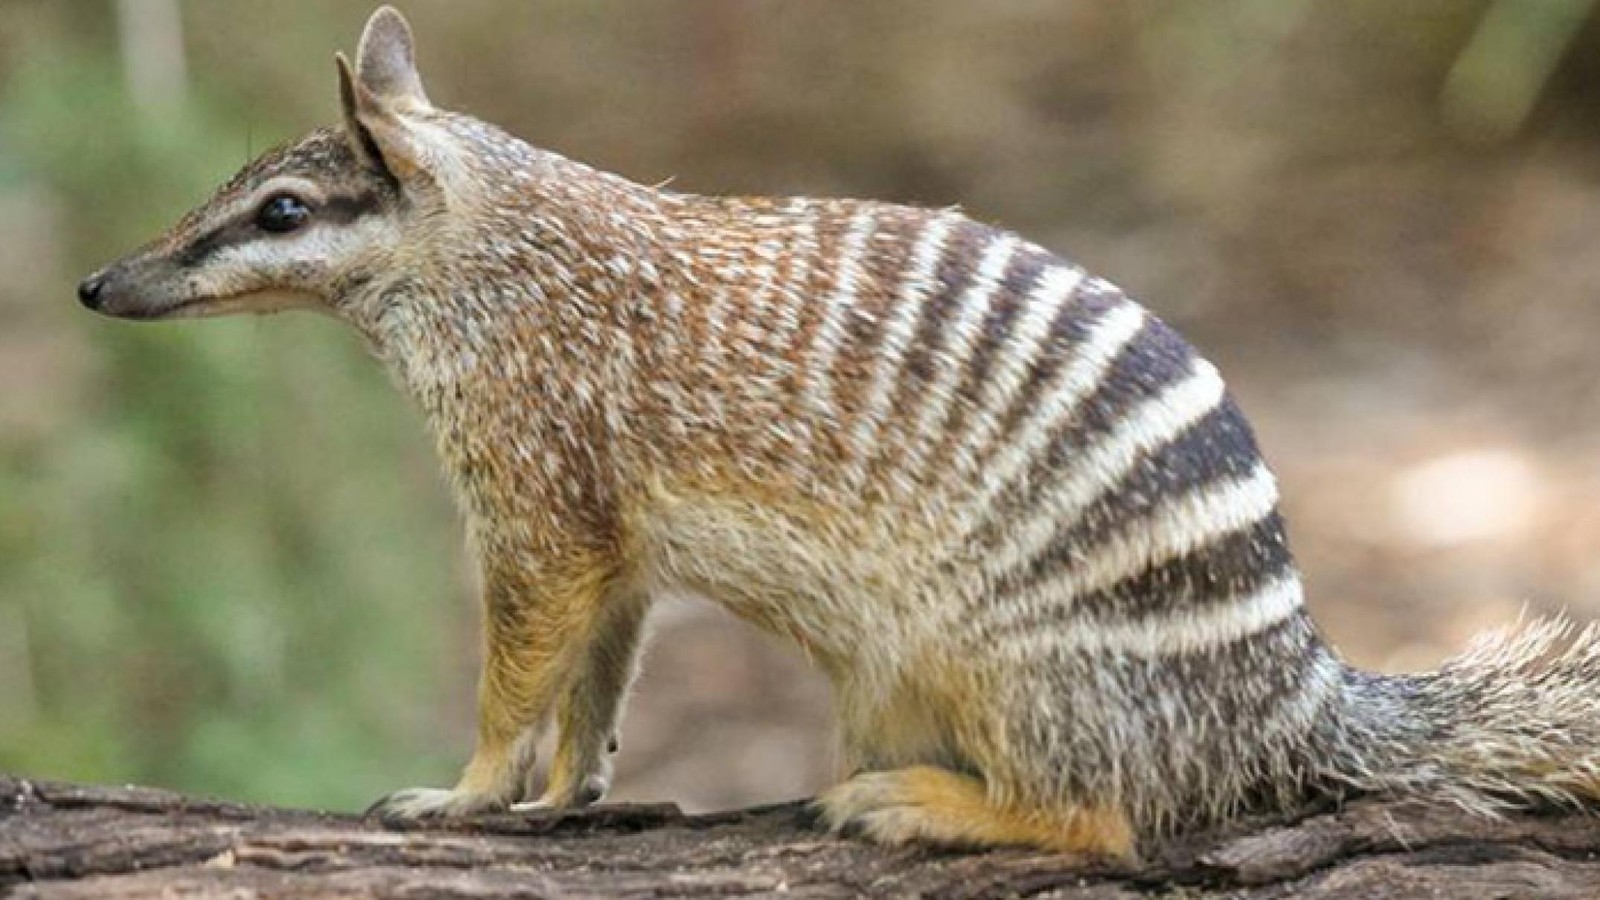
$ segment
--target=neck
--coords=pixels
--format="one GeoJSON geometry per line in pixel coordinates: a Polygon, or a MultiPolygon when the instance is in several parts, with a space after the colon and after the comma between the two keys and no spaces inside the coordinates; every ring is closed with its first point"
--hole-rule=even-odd
{"type": "Polygon", "coordinates": [[[438,228],[418,241],[429,253],[407,257],[409,274],[365,285],[357,302],[345,304],[346,316],[412,391],[423,395],[431,384],[455,380],[485,366],[497,377],[511,377],[578,351],[595,360],[658,290],[656,224],[661,218],[652,191],[592,172],[588,177],[505,184],[452,210],[449,218],[466,224],[438,228]]]}
{"type": "Polygon", "coordinates": [[[407,275],[370,283],[344,311],[424,412],[463,501],[477,511],[489,500],[473,488],[474,473],[527,465],[504,457],[523,451],[530,435],[549,434],[557,440],[573,440],[609,421],[604,406],[626,402],[636,337],[651,325],[655,300],[664,290],[658,230],[663,219],[652,192],[639,188],[600,199],[591,186],[586,196],[554,199],[549,191],[493,204],[491,213],[470,216],[474,227],[428,243],[437,250],[407,275]]]}

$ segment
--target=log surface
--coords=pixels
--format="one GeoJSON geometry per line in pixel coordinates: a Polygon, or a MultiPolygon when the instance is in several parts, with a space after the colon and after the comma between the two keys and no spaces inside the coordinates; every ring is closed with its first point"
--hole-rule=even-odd
{"type": "Polygon", "coordinates": [[[872,896],[945,898],[1030,897],[1094,900],[1143,897],[1198,898],[1600,898],[1600,819],[1577,814],[1483,820],[1443,807],[1368,800],[1290,821],[1262,819],[1149,849],[1138,867],[1086,866],[1061,857],[1019,850],[968,852],[880,848],[816,832],[802,803],[710,815],[684,815],[671,805],[609,805],[586,811],[486,816],[458,824],[398,829],[352,816],[240,805],[150,789],[81,786],[0,776],[0,897],[360,897],[675,898],[773,896],[820,898],[872,896]]]}

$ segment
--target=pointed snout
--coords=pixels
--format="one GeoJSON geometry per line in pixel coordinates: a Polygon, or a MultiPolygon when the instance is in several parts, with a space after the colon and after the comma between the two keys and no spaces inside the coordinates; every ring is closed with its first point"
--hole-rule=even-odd
{"type": "Polygon", "coordinates": [[[108,264],[82,280],[77,287],[77,297],[84,307],[101,315],[123,320],[146,321],[226,315],[242,313],[269,313],[294,308],[315,308],[319,301],[310,293],[258,288],[246,283],[242,286],[237,282],[224,286],[198,278],[165,253],[140,252],[108,264]]]}
{"type": "Polygon", "coordinates": [[[138,254],[109,264],[83,279],[77,286],[77,297],[83,307],[100,314],[121,319],[147,320],[167,317],[182,310],[190,299],[181,277],[165,258],[144,254],[138,254]]]}
{"type": "Polygon", "coordinates": [[[77,287],[77,298],[86,309],[111,317],[127,319],[146,319],[159,318],[171,313],[180,298],[175,296],[177,282],[161,259],[135,255],[107,265],[82,280],[77,287]]]}
{"type": "Polygon", "coordinates": [[[107,278],[106,270],[101,270],[92,274],[80,282],[77,288],[77,296],[83,306],[91,311],[98,311],[102,303],[102,294],[107,278]]]}

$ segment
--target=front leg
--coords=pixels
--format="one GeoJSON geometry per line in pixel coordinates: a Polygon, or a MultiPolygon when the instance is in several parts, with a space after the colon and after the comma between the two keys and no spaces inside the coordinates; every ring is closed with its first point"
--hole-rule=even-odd
{"type": "MultiPolygon", "coordinates": [[[[546,788],[537,802],[516,805],[513,809],[560,808],[589,805],[602,798],[611,785],[611,760],[620,708],[636,673],[638,652],[649,602],[642,592],[628,591],[608,600],[605,611],[586,643],[582,657],[556,707],[558,738],[546,788]]],[[[525,796],[534,796],[530,786],[525,796]]]]}
{"type": "Polygon", "coordinates": [[[383,818],[407,819],[461,816],[505,807],[519,796],[524,777],[533,764],[532,746],[560,691],[579,661],[597,622],[602,620],[611,570],[605,560],[589,555],[567,554],[562,566],[547,566],[535,571],[522,570],[490,560],[485,568],[484,662],[480,678],[476,751],[456,786],[450,790],[421,788],[398,791],[377,802],[368,812],[383,818]]]}

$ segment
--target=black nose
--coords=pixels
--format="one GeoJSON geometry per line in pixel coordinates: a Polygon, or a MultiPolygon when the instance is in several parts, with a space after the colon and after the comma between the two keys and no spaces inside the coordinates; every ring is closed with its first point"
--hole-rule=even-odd
{"type": "Polygon", "coordinates": [[[83,306],[91,310],[98,310],[101,304],[100,296],[106,280],[105,272],[97,272],[86,278],[78,285],[77,294],[83,306]]]}

